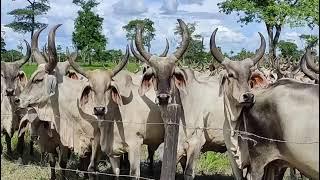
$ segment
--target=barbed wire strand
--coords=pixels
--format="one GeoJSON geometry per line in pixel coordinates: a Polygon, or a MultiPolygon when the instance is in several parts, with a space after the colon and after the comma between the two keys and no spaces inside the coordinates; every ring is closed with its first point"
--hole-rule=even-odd
{"type": "MultiPolygon", "coordinates": [[[[256,145],[256,140],[254,140],[248,137],[242,135],[253,136],[257,138],[269,141],[277,142],[282,143],[302,144],[319,144],[319,141],[301,142],[295,141],[283,140],[271,138],[269,138],[252,133],[244,131],[238,130],[225,129],[221,128],[211,127],[193,127],[177,123],[169,122],[171,123],[154,123],[146,122],[148,123],[140,122],[129,122],[113,120],[106,120],[98,119],[94,121],[101,122],[106,122],[115,123],[113,122],[119,123],[130,124],[149,125],[176,125],[181,126],[184,128],[191,129],[210,130],[221,131],[226,130],[237,133],[236,135],[241,138],[247,140],[253,140],[256,145]]],[[[59,118],[61,117],[57,115],[48,115],[46,114],[44,119],[51,116],[59,118]]],[[[1,116],[13,116],[10,114],[1,114],[1,116]]]]}

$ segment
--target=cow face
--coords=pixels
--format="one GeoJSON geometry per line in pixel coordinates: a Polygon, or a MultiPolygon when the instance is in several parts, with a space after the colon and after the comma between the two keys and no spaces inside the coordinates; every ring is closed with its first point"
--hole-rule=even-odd
{"type": "Polygon", "coordinates": [[[210,41],[211,52],[215,59],[225,68],[226,72],[223,76],[220,89],[222,92],[223,90],[226,97],[236,106],[244,106],[251,105],[254,101],[254,95],[250,91],[250,86],[249,81],[251,77],[251,70],[258,61],[263,57],[266,45],[264,37],[259,33],[261,40],[261,44],[259,49],[254,57],[239,61],[232,61],[228,58],[224,58],[220,50],[216,47],[215,38],[216,33],[218,29],[216,29],[212,34],[210,41]]]}
{"type": "Polygon", "coordinates": [[[10,63],[12,62],[1,62],[1,93],[2,93],[6,96],[11,96],[11,97],[19,95],[20,91],[22,90],[25,85],[27,81],[27,78],[24,72],[19,70],[20,69],[24,63],[25,64],[29,59],[31,55],[31,50],[30,46],[26,40],[25,42],[27,46],[27,53],[25,57],[20,60],[10,63]]]}
{"type": "Polygon", "coordinates": [[[54,95],[57,89],[57,81],[56,76],[54,71],[50,73],[46,72],[44,64],[40,64],[42,65],[39,65],[37,70],[33,73],[30,79],[22,93],[20,94],[19,99],[16,100],[16,103],[19,103],[19,107],[21,108],[25,108],[29,106],[39,105],[43,105],[46,104],[50,97],[54,95]]]}
{"type": "Polygon", "coordinates": [[[185,52],[188,46],[189,42],[189,33],[186,25],[181,19],[177,19],[182,30],[182,41],[181,46],[176,52],[171,55],[163,57],[159,56],[152,55],[145,51],[142,44],[142,27],[138,26],[136,30],[135,44],[139,53],[135,52],[132,42],[131,46],[131,50],[135,57],[140,60],[144,62],[150,66],[143,74],[143,75],[139,90],[139,94],[142,96],[153,86],[156,92],[157,97],[156,102],[160,105],[166,105],[171,102],[172,96],[175,88],[178,88],[180,90],[184,90],[185,85],[187,76],[176,66],[176,62],[180,59],[185,52]]]}
{"type": "Polygon", "coordinates": [[[127,45],[126,53],[122,61],[112,70],[104,70],[84,71],[79,65],[74,62],[74,58],[69,60],[70,65],[80,74],[81,74],[88,79],[88,85],[83,88],[81,97],[80,98],[80,107],[83,109],[87,109],[83,112],[87,112],[89,107],[89,114],[98,116],[102,116],[107,113],[107,107],[111,102],[115,102],[116,104],[121,105],[122,101],[121,96],[119,92],[118,87],[115,82],[112,78],[120,71],[122,70],[127,63],[129,58],[129,48],[127,45]],[[91,106],[94,109],[90,109],[91,106]]]}

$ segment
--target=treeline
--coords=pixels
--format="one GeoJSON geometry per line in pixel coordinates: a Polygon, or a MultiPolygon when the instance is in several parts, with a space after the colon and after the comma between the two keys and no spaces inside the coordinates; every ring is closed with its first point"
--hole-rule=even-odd
{"type": "MultiPolygon", "coordinates": [[[[241,17],[239,14],[239,23],[246,24],[257,21],[264,23],[268,34],[269,42],[269,52],[267,56],[271,60],[278,56],[277,53],[284,58],[290,58],[291,61],[298,61],[304,50],[298,49],[297,45],[289,40],[279,40],[281,33],[281,29],[284,25],[299,26],[308,25],[311,29],[315,26],[319,26],[319,15],[318,11],[319,1],[315,0],[304,0],[284,1],[280,3],[276,0],[269,1],[235,0],[228,0],[217,4],[221,12],[228,14],[235,12],[237,13],[242,12],[241,17]]],[[[118,62],[123,54],[121,50],[107,49],[108,39],[102,32],[104,19],[92,10],[100,4],[95,0],[73,0],[74,4],[80,7],[78,14],[74,22],[74,31],[72,34],[72,49],[76,49],[79,53],[78,61],[90,65],[94,63],[118,62]]],[[[29,32],[31,38],[35,30],[48,25],[37,20],[38,16],[46,14],[50,8],[49,0],[32,0],[26,7],[15,9],[7,14],[14,16],[14,20],[6,26],[20,33],[25,33],[29,32]]],[[[188,51],[184,54],[182,62],[185,65],[200,65],[206,63],[212,62],[212,57],[209,52],[204,47],[203,41],[204,37],[196,33],[197,23],[193,22],[187,24],[191,36],[188,51]]],[[[144,19],[136,19],[129,21],[126,25],[122,27],[126,33],[126,37],[129,42],[135,38],[135,25],[140,25],[144,27],[143,37],[144,41],[143,44],[150,53],[151,43],[154,39],[156,35],[156,31],[153,20],[146,18],[144,19]]],[[[24,45],[20,43],[17,47],[18,50],[6,50],[5,38],[1,37],[1,59],[5,61],[13,61],[22,57],[22,52],[24,45]]],[[[232,50],[224,55],[234,60],[243,59],[251,56],[255,53],[242,48],[241,52],[235,53],[232,50]]],[[[318,44],[318,36],[312,35],[301,35],[299,38],[305,42],[305,47],[315,48],[318,44]]],[[[64,50],[59,44],[57,50],[60,61],[64,61],[68,58],[69,50],[67,46],[64,50]]],[[[179,37],[181,32],[180,28],[177,23],[174,34],[179,37]]]]}

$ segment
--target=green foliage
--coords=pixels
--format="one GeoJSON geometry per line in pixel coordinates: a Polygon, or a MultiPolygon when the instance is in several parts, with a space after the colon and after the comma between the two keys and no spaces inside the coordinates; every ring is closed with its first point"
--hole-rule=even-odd
{"type": "MultiPolygon", "coordinates": [[[[190,42],[187,50],[185,54],[183,55],[184,63],[189,64],[202,64],[208,61],[209,60],[206,52],[204,51],[203,38],[202,36],[198,34],[194,34],[197,25],[194,21],[194,23],[188,23],[187,26],[189,31],[190,37],[190,42]]],[[[182,32],[182,31],[178,23],[177,22],[175,29],[174,34],[180,36],[181,36],[182,32]]],[[[181,41],[180,44],[181,46],[181,41]]]]}
{"type": "Polygon", "coordinates": [[[7,14],[14,16],[14,21],[4,26],[11,28],[16,32],[23,33],[31,32],[31,36],[32,35],[34,30],[42,27],[46,25],[46,24],[40,22],[35,20],[37,16],[46,14],[50,8],[48,0],[40,0],[38,1],[34,0],[32,1],[28,0],[29,4],[29,5],[24,8],[19,8],[12,11],[7,14]]]}
{"type": "Polygon", "coordinates": [[[291,56],[292,60],[298,60],[301,56],[301,51],[298,50],[298,46],[294,43],[282,40],[280,42],[279,40],[278,47],[281,53],[282,57],[286,58],[290,58],[291,56]]]}
{"type": "Polygon", "coordinates": [[[197,168],[198,171],[202,171],[203,173],[208,174],[213,172],[219,174],[231,174],[232,170],[228,160],[228,158],[226,154],[217,153],[213,152],[206,152],[200,156],[199,162],[197,168]]]}
{"type": "Polygon", "coordinates": [[[2,61],[11,62],[21,59],[23,56],[24,55],[20,52],[16,50],[8,50],[6,51],[1,53],[1,59],[2,61]]]}
{"type": "Polygon", "coordinates": [[[307,48],[313,48],[318,45],[319,39],[319,37],[314,35],[309,35],[303,34],[299,36],[299,38],[305,41],[306,47],[307,48]]]}
{"type": "Polygon", "coordinates": [[[246,24],[253,22],[260,22],[264,21],[266,24],[273,25],[280,25],[284,24],[286,20],[292,25],[302,25],[302,20],[310,24],[319,24],[319,0],[281,0],[283,1],[275,0],[259,0],[261,1],[253,0],[227,0],[217,4],[221,11],[229,15],[232,12],[237,12],[237,15],[239,15],[239,22],[246,24]]]}
{"type": "Polygon", "coordinates": [[[1,54],[7,50],[5,48],[6,44],[3,37],[1,37],[1,54]]]}
{"type": "Polygon", "coordinates": [[[135,34],[136,26],[138,25],[142,26],[144,30],[143,33],[143,41],[144,39],[143,45],[148,47],[148,52],[150,52],[151,45],[151,41],[154,39],[155,35],[155,28],[153,27],[154,23],[154,22],[147,18],[146,18],[142,20],[138,19],[132,20],[126,25],[122,27],[126,32],[126,38],[129,40],[127,41],[134,40],[135,36],[136,32],[135,34]]]}
{"type": "Polygon", "coordinates": [[[107,39],[102,33],[102,28],[103,18],[93,12],[92,8],[96,7],[99,3],[94,0],[90,0],[86,1],[82,0],[75,0],[72,2],[82,7],[78,12],[78,16],[75,21],[75,30],[72,35],[72,40],[78,50],[83,51],[87,56],[89,52],[92,58],[84,58],[89,60],[90,65],[92,59],[98,60],[102,60],[102,52],[106,50],[107,39]]]}
{"type": "Polygon", "coordinates": [[[231,57],[230,58],[234,60],[241,60],[255,56],[254,55],[254,53],[246,50],[247,49],[242,48],[240,52],[235,55],[231,57]]]}

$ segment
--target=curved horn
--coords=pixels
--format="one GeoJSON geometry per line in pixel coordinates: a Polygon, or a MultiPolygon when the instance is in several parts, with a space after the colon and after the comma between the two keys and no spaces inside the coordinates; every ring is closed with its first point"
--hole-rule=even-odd
{"type": "Polygon", "coordinates": [[[278,57],[277,56],[275,60],[276,64],[276,68],[279,73],[283,76],[287,75],[286,74],[286,72],[281,70],[280,65],[280,58],[278,57]]]}
{"type": "Polygon", "coordinates": [[[224,57],[220,51],[217,47],[215,41],[216,31],[217,33],[218,28],[216,28],[212,34],[210,40],[210,51],[214,58],[220,63],[222,63],[224,61],[224,57]]]}
{"type": "Polygon", "coordinates": [[[304,74],[310,78],[310,79],[315,80],[318,82],[319,80],[319,74],[316,74],[307,68],[306,59],[306,54],[301,58],[300,65],[301,69],[304,74]]]}
{"type": "Polygon", "coordinates": [[[80,67],[75,61],[77,57],[78,54],[75,52],[72,53],[70,58],[68,58],[69,63],[75,71],[82,75],[88,79],[88,77],[89,77],[87,72],[80,67]]]}
{"type": "Polygon", "coordinates": [[[121,62],[113,69],[112,73],[112,77],[116,75],[116,74],[122,70],[127,63],[129,58],[129,45],[127,45],[126,50],[126,52],[121,62]]]}
{"type": "Polygon", "coordinates": [[[42,53],[45,58],[45,59],[47,62],[49,58],[47,48],[47,43],[45,43],[45,46],[44,44],[42,53]]]}
{"type": "Polygon", "coordinates": [[[141,61],[144,62],[148,63],[148,62],[145,58],[135,51],[133,43],[133,41],[131,41],[131,43],[130,48],[132,53],[135,57],[136,58],[141,61]]]}
{"type": "Polygon", "coordinates": [[[177,19],[178,22],[180,27],[182,30],[182,40],[181,47],[176,50],[177,51],[173,53],[174,55],[177,59],[178,61],[181,58],[186,51],[188,47],[190,41],[188,28],[186,24],[185,24],[183,20],[179,19],[177,19]]]}
{"type": "Polygon", "coordinates": [[[141,25],[137,25],[136,29],[135,44],[138,51],[148,62],[151,57],[151,54],[145,51],[143,47],[143,43],[142,34],[143,27],[141,25]]]}
{"type": "Polygon", "coordinates": [[[260,32],[258,32],[260,37],[261,42],[260,46],[258,50],[253,58],[251,58],[254,64],[256,64],[263,56],[265,52],[266,46],[265,38],[263,36],[260,32]]]}
{"type": "Polygon", "coordinates": [[[311,70],[317,73],[319,73],[319,66],[316,65],[313,60],[310,49],[308,48],[306,51],[306,58],[305,56],[306,60],[307,66],[310,67],[311,70]]]}
{"type": "Polygon", "coordinates": [[[166,57],[169,50],[169,43],[167,37],[166,40],[166,47],[164,51],[160,56],[161,57],[166,57]]]}
{"type": "Polygon", "coordinates": [[[43,26],[45,27],[40,28],[38,31],[33,34],[31,44],[31,48],[32,54],[37,63],[40,64],[46,63],[46,61],[44,57],[40,52],[38,48],[38,40],[40,33],[48,26],[43,26]]]}
{"type": "Polygon", "coordinates": [[[56,29],[62,25],[63,24],[59,24],[55,26],[50,30],[48,37],[48,63],[46,63],[45,68],[47,72],[50,72],[56,67],[57,63],[57,54],[55,44],[55,37],[56,29]]]}
{"type": "Polygon", "coordinates": [[[30,59],[31,55],[31,48],[29,44],[25,39],[24,41],[25,43],[27,48],[26,55],[20,60],[16,61],[17,64],[19,64],[19,68],[20,68],[30,59]]]}

